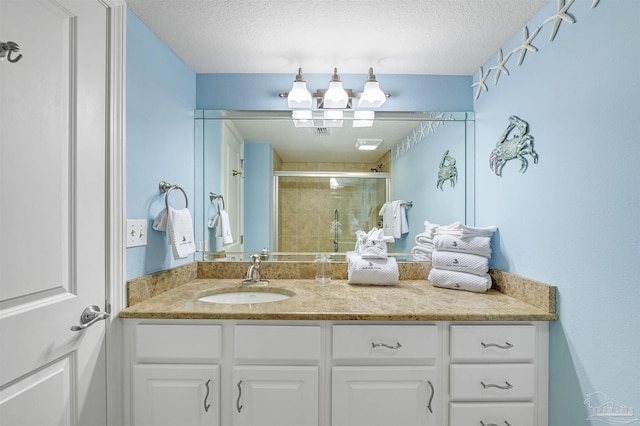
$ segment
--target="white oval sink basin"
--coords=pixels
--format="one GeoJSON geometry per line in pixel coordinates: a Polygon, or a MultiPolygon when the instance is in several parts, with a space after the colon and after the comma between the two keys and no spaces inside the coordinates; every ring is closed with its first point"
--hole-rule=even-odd
{"type": "Polygon", "coordinates": [[[241,292],[225,292],[202,297],[197,300],[210,303],[227,304],[249,304],[266,303],[285,300],[291,297],[291,295],[274,292],[250,291],[245,291],[241,292]]]}

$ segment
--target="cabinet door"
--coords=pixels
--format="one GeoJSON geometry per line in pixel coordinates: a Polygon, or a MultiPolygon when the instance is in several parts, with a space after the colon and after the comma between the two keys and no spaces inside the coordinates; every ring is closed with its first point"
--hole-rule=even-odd
{"type": "Polygon", "coordinates": [[[175,364],[171,365],[155,364],[135,365],[133,375],[133,423],[137,426],[182,426],[219,425],[220,418],[219,365],[195,365],[175,364]]]}
{"type": "Polygon", "coordinates": [[[384,426],[395,425],[410,426],[439,425],[440,391],[437,387],[439,383],[435,367],[425,367],[413,366],[411,367],[334,367],[332,373],[332,426],[384,426]]]}
{"type": "Polygon", "coordinates": [[[282,366],[235,366],[233,372],[234,411],[233,426],[318,426],[318,367],[312,366],[304,367],[282,366]]]}

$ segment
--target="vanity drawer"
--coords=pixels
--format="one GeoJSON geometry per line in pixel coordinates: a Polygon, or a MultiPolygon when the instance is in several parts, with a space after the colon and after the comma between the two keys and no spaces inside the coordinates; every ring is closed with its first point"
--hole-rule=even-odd
{"type": "Polygon", "coordinates": [[[500,426],[510,425],[515,426],[535,426],[535,416],[534,403],[450,403],[450,417],[449,426],[467,426],[471,425],[500,426]]]}
{"type": "Polygon", "coordinates": [[[536,325],[453,325],[451,329],[451,361],[456,362],[531,362],[535,359],[536,325]]]}
{"type": "Polygon", "coordinates": [[[530,364],[461,364],[450,366],[450,387],[451,399],[455,401],[468,400],[482,400],[503,401],[532,400],[535,394],[535,366],[530,364]]]}
{"type": "Polygon", "coordinates": [[[292,326],[244,325],[237,325],[235,329],[235,360],[248,362],[273,360],[280,361],[318,361],[321,356],[321,335],[319,326],[292,326]]]}
{"type": "Polygon", "coordinates": [[[162,325],[140,324],[136,326],[135,338],[136,358],[138,362],[195,362],[202,363],[216,360],[221,358],[221,326],[213,325],[162,325]]]}
{"type": "Polygon", "coordinates": [[[439,353],[439,344],[438,329],[436,325],[358,325],[354,326],[344,325],[335,325],[333,329],[333,360],[406,360],[430,364],[435,363],[439,353]]]}

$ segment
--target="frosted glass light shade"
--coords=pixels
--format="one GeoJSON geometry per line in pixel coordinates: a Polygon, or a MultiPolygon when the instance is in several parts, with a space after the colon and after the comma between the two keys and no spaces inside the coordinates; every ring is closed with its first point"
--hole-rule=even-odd
{"type": "Polygon", "coordinates": [[[344,89],[341,81],[330,81],[328,90],[325,93],[323,97],[323,108],[335,108],[339,109],[346,108],[349,98],[348,94],[344,89]]]}
{"type": "Polygon", "coordinates": [[[293,110],[292,113],[292,117],[295,127],[313,127],[314,125],[313,119],[313,115],[311,110],[293,110]]]}
{"type": "Polygon", "coordinates": [[[377,81],[369,81],[365,83],[364,90],[359,100],[358,107],[371,108],[377,108],[381,106],[385,102],[387,98],[385,93],[381,90],[377,81]]]}
{"type": "Polygon", "coordinates": [[[375,111],[358,111],[354,111],[354,115],[353,126],[354,128],[363,127],[372,127],[375,116],[375,111]]]}
{"type": "Polygon", "coordinates": [[[306,82],[302,81],[294,81],[292,89],[287,96],[288,104],[289,108],[312,108],[312,95],[308,90],[306,86],[306,82]]]}
{"type": "Polygon", "coordinates": [[[343,111],[338,110],[336,111],[332,111],[326,110],[323,114],[323,127],[342,127],[343,121],[344,116],[343,111]]]}

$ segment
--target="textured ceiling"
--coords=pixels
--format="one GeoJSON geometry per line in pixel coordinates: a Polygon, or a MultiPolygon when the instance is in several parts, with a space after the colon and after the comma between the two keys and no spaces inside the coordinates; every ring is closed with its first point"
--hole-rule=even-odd
{"type": "Polygon", "coordinates": [[[420,74],[471,75],[507,41],[518,32],[531,17],[550,0],[127,0],[130,9],[197,73],[295,73],[299,66],[306,73],[327,73],[337,66],[340,73],[365,73],[372,66],[376,74],[420,74]]]}

